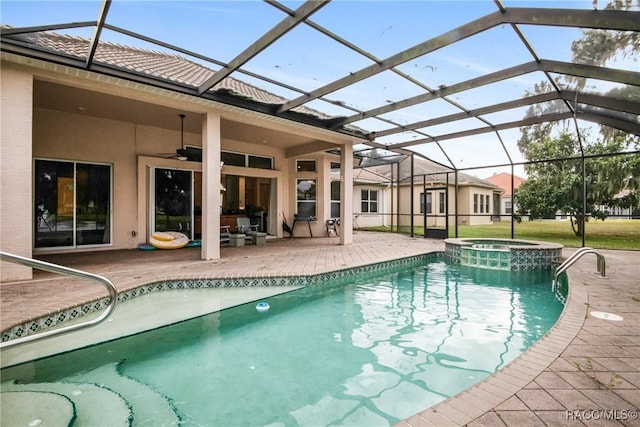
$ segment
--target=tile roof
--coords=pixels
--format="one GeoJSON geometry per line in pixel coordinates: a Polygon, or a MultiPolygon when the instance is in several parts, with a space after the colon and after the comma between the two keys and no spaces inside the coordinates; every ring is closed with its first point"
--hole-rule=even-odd
{"type": "MultiPolygon", "coordinates": [[[[454,171],[429,160],[419,157],[414,157],[414,183],[423,183],[423,177],[426,182],[431,184],[438,183],[444,184],[447,180],[446,172],[450,172],[449,179],[449,183],[453,184],[455,179],[453,173],[454,171]]],[[[473,184],[499,190],[499,187],[483,179],[462,172],[458,172],[458,181],[460,185],[473,184]]],[[[384,177],[389,181],[391,178],[391,169],[390,165],[383,165],[366,168],[384,177]]],[[[400,176],[401,180],[407,180],[411,176],[410,161],[406,159],[401,162],[400,171],[400,176]]],[[[394,168],[394,175],[397,173],[394,168]]]]}
{"type": "MultiPolygon", "coordinates": [[[[134,73],[191,87],[196,89],[217,71],[179,55],[108,42],[100,41],[94,56],[94,63],[115,67],[134,73]]],[[[26,44],[31,48],[48,51],[61,55],[86,59],[90,48],[90,40],[84,37],[67,35],[54,32],[38,32],[14,35],[10,37],[26,44]]],[[[264,104],[279,105],[289,100],[260,88],[228,76],[212,88],[210,92],[226,92],[264,104]]],[[[335,118],[319,111],[303,106],[291,110],[303,114],[310,115],[323,120],[335,118]]],[[[6,25],[1,28],[11,28],[6,25]]]]}
{"type": "MultiPolygon", "coordinates": [[[[501,188],[505,191],[504,196],[511,196],[511,174],[506,173],[502,172],[485,179],[487,181],[501,188]]],[[[514,189],[518,189],[520,185],[526,181],[526,179],[513,175],[514,187],[514,189]]]]}
{"type": "Polygon", "coordinates": [[[367,168],[360,168],[354,170],[353,177],[354,184],[388,184],[390,180],[386,177],[374,171],[367,168]]]}

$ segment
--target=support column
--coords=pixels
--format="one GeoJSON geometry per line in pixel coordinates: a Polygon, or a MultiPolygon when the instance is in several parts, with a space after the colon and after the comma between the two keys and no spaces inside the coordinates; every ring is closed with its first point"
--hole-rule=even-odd
{"type": "Polygon", "coordinates": [[[341,167],[341,174],[342,184],[340,187],[341,192],[340,217],[341,224],[340,229],[340,244],[343,245],[351,244],[353,241],[353,148],[351,144],[346,144],[341,147],[340,155],[341,167]]]}
{"type": "Polygon", "coordinates": [[[201,259],[211,260],[220,258],[220,225],[221,203],[221,121],[219,114],[208,113],[203,117],[202,128],[202,149],[203,156],[202,171],[203,175],[202,182],[202,236],[201,259]]]}
{"type": "MultiPolygon", "coordinates": [[[[20,72],[3,64],[0,91],[1,114],[0,119],[0,168],[2,175],[0,182],[0,247],[2,251],[26,257],[32,258],[33,235],[35,223],[32,198],[33,190],[32,150],[33,108],[33,78],[31,74],[20,72]]],[[[18,280],[28,280],[32,278],[32,269],[14,263],[2,262],[0,267],[1,281],[18,280]]]]}

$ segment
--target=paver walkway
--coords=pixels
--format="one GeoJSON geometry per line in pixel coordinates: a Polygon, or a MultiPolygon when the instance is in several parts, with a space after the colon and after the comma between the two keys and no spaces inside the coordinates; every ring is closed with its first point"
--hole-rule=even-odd
{"type": "MultiPolygon", "coordinates": [[[[570,293],[563,316],[550,333],[524,354],[499,372],[476,386],[398,424],[402,426],[549,426],[612,425],[639,426],[638,411],[640,407],[640,253],[627,251],[601,251],[606,257],[608,279],[600,279],[596,274],[595,256],[587,255],[569,269],[570,293]],[[591,316],[594,310],[621,316],[621,321],[602,319],[591,316]]],[[[384,233],[355,232],[353,245],[340,246],[337,238],[297,238],[272,240],[266,245],[222,249],[222,260],[202,261],[197,248],[174,251],[142,251],[132,250],[45,256],[41,259],[107,276],[122,291],[158,280],[177,278],[254,277],[313,274],[425,253],[445,250],[441,241],[384,233]]],[[[77,279],[64,279],[40,272],[30,281],[0,284],[0,329],[5,330],[14,325],[105,296],[106,292],[94,284],[88,286],[77,279]]],[[[562,255],[568,256],[575,250],[566,248],[562,255]]]]}

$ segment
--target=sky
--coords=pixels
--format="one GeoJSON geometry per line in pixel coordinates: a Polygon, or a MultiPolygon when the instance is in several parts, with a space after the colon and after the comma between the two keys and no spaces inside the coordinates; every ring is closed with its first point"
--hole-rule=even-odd
{"type": "MultiPolygon", "coordinates": [[[[304,91],[310,91],[390,56],[498,10],[493,1],[349,1],[335,0],[312,15],[311,21],[367,52],[367,57],[326,37],[306,24],[298,26],[243,66],[246,70],[280,81],[304,91]]],[[[132,1],[114,0],[108,14],[107,23],[225,62],[231,60],[287,15],[267,3],[256,1],[132,1]]],[[[530,61],[532,57],[509,25],[502,25],[399,65],[397,69],[431,88],[449,85],[530,61]]],[[[447,101],[437,100],[386,114],[385,118],[400,124],[407,124],[460,111],[454,104],[472,109],[520,97],[536,83],[546,78],[540,73],[532,73],[515,79],[455,94],[447,101]]],[[[448,157],[433,143],[414,149],[442,163],[452,161],[460,168],[524,160],[515,146],[521,132],[515,129],[500,132],[502,142],[493,132],[468,138],[443,141],[448,157]]],[[[26,1],[1,0],[0,5],[0,22],[15,27],[45,25],[97,20],[100,1],[26,1]]],[[[391,71],[387,71],[327,95],[328,99],[341,101],[358,109],[367,110],[426,92],[422,88],[391,71]]],[[[554,27],[519,26],[540,58],[571,61],[571,42],[581,36],[580,30],[554,27]]],[[[506,7],[592,8],[592,1],[536,1],[502,0],[506,7]]],[[[486,126],[475,118],[422,130],[435,135],[486,126]]],[[[102,40],[158,50],[164,49],[106,29],[101,36],[102,40]]],[[[232,74],[237,78],[290,99],[297,98],[300,94],[244,75],[232,74]]],[[[353,112],[317,99],[308,106],[329,114],[350,116],[353,112]]],[[[521,119],[524,109],[486,116],[493,124],[521,119]]],[[[369,131],[383,131],[392,125],[374,118],[353,123],[369,131]]],[[[382,138],[380,142],[391,144],[414,139],[420,136],[404,134],[382,138]]],[[[94,28],[63,30],[66,34],[91,37],[94,28]]],[[[638,70],[638,62],[627,61],[618,68],[638,70]]],[[[288,7],[295,10],[302,2],[281,2],[288,7]]],[[[484,178],[497,170],[477,172],[484,178]]],[[[518,167],[516,174],[523,175],[522,168],[518,167]]]]}

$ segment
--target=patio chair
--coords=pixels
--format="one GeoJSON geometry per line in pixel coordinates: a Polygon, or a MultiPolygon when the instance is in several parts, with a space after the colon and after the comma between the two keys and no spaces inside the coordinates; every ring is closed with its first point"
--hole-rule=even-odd
{"type": "Polygon", "coordinates": [[[327,236],[331,237],[332,235],[339,236],[337,226],[341,225],[340,224],[340,218],[331,218],[325,222],[327,234],[327,236]]]}
{"type": "Polygon", "coordinates": [[[230,227],[228,226],[221,226],[220,229],[220,244],[223,245],[229,245],[230,241],[230,227]]]}
{"type": "Polygon", "coordinates": [[[249,217],[237,217],[237,225],[238,233],[246,234],[245,240],[249,241],[253,241],[253,235],[259,231],[258,225],[251,224],[249,217]]]}

